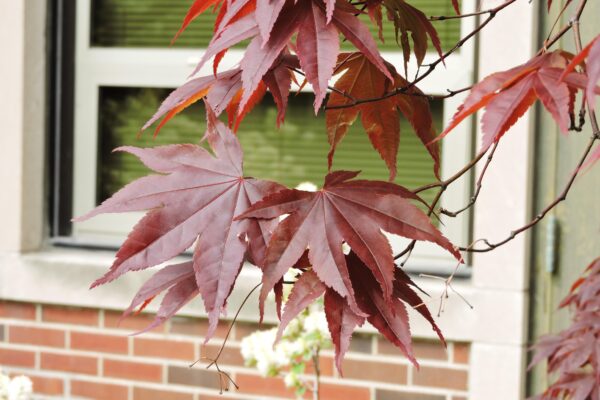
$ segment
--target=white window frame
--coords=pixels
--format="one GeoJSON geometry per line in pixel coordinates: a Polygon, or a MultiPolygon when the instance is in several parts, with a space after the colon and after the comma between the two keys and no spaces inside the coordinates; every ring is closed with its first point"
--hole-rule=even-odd
{"type": "MultiPolygon", "coordinates": [[[[141,49],[92,47],[90,43],[91,13],[91,0],[78,1],[76,22],[74,156],[73,211],[74,216],[83,215],[96,206],[97,155],[99,110],[99,89],[104,86],[147,87],[167,88],[180,86],[193,69],[203,49],[185,49],[165,48],[141,49]]],[[[455,90],[469,85],[473,82],[475,47],[474,40],[470,40],[445,60],[446,66],[440,65],[418,85],[425,92],[431,94],[446,94],[445,89],[455,90]]],[[[74,223],[72,233],[72,241],[113,246],[123,240],[130,229],[139,219],[143,213],[103,214],[87,221],[74,223]]],[[[442,176],[447,177],[456,172],[471,159],[473,151],[473,138],[471,124],[463,122],[442,143],[442,176]]],[[[422,271],[446,269],[454,266],[455,262],[449,254],[434,244],[424,242],[417,245],[413,253],[409,267],[422,271]]],[[[470,236],[470,219],[466,213],[457,218],[441,217],[441,231],[455,243],[466,243],[470,236]]],[[[450,209],[459,208],[468,202],[471,191],[469,176],[452,184],[442,198],[441,206],[450,209]]],[[[454,112],[467,95],[462,93],[444,100],[444,126],[449,122],[454,112]]],[[[243,54],[243,50],[231,49],[222,61],[220,69],[225,70],[236,66],[243,54]]],[[[401,52],[383,52],[383,57],[397,67],[403,64],[401,52]]],[[[475,18],[461,19],[461,38],[472,31],[475,26],[475,18]]],[[[394,236],[391,241],[395,252],[403,249],[410,241],[394,236]]],[[[462,4],[462,13],[475,11],[475,0],[464,0],[462,4]]],[[[212,66],[209,62],[196,75],[207,75],[212,73],[212,66]]],[[[439,56],[432,52],[427,54],[424,64],[435,60],[439,56]]],[[[413,76],[416,66],[413,61],[409,66],[409,76],[413,76]]]]}

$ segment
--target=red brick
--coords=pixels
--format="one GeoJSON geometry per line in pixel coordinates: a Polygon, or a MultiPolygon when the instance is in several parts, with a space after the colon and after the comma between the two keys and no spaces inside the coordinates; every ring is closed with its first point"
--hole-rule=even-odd
{"type": "Polygon", "coordinates": [[[33,392],[36,394],[52,395],[56,396],[60,395],[64,395],[64,383],[62,379],[45,377],[37,376],[33,376],[28,374],[27,376],[31,379],[33,386],[33,392]]]}
{"type": "MultiPolygon", "coordinates": [[[[434,341],[418,340],[413,342],[413,349],[417,359],[427,359],[440,360],[444,361],[448,359],[447,352],[443,345],[440,341],[434,341]]],[[[378,354],[395,356],[405,358],[401,350],[384,338],[380,338],[378,342],[378,354]]]]}
{"type": "Polygon", "coordinates": [[[128,388],[125,386],[110,384],[85,381],[75,380],[71,380],[71,395],[88,399],[107,400],[126,400],[128,397],[128,388]]]}
{"type": "Polygon", "coordinates": [[[350,352],[370,354],[372,353],[372,335],[365,335],[353,334],[348,351],[350,352]]]}
{"type": "Polygon", "coordinates": [[[261,325],[254,323],[240,322],[236,322],[234,330],[235,330],[235,338],[238,342],[245,337],[259,330],[268,330],[276,327],[276,325],[270,324],[265,324],[267,323],[261,325]]]}
{"type": "Polygon", "coordinates": [[[370,400],[370,392],[368,388],[355,387],[344,385],[325,384],[321,384],[320,391],[320,398],[330,400],[346,400],[350,399],[355,400],[370,400]]]}
{"type": "Polygon", "coordinates": [[[42,307],[42,320],[46,322],[60,323],[93,326],[98,326],[99,319],[97,310],[95,310],[86,308],[55,306],[46,305],[42,307]]]}
{"type": "MultiPolygon", "coordinates": [[[[254,375],[237,374],[235,379],[236,383],[239,387],[239,392],[242,393],[269,396],[274,396],[288,398],[295,398],[293,389],[287,388],[281,378],[266,378],[254,375]]],[[[327,397],[321,397],[328,399],[327,397]]]]}
{"type": "Polygon", "coordinates": [[[436,395],[432,394],[411,392],[399,391],[383,390],[377,389],[375,393],[375,399],[378,400],[445,400],[447,396],[443,395],[436,395]]]}
{"type": "Polygon", "coordinates": [[[28,344],[41,346],[60,347],[64,347],[65,343],[65,333],[59,330],[20,326],[9,326],[9,341],[13,343],[28,344]]]}
{"type": "Polygon", "coordinates": [[[126,354],[128,351],[128,338],[125,336],[121,336],[97,334],[81,332],[71,332],[70,343],[70,347],[73,349],[94,351],[110,353],[117,353],[126,354]]]}
{"type": "Polygon", "coordinates": [[[168,383],[172,383],[197,387],[220,389],[220,378],[218,373],[214,370],[208,370],[202,367],[191,368],[189,367],[178,367],[170,366],[168,369],[168,383]]]}
{"type": "MultiPolygon", "coordinates": [[[[171,324],[170,332],[178,334],[188,335],[196,337],[204,337],[209,327],[207,320],[198,318],[188,317],[175,317],[171,319],[170,326],[171,324]]],[[[224,338],[229,327],[229,321],[222,321],[218,324],[213,337],[216,338],[224,338]]]]}
{"type": "Polygon", "coordinates": [[[162,380],[162,368],[160,365],[143,363],[139,363],[127,361],[113,360],[108,359],[104,361],[104,376],[136,380],[157,382],[162,380]]]}
{"type": "Polygon", "coordinates": [[[454,362],[463,364],[467,364],[469,363],[470,353],[470,345],[467,343],[454,343],[454,362]]]}
{"type": "Polygon", "coordinates": [[[414,353],[417,359],[430,359],[446,361],[448,358],[448,353],[446,349],[441,341],[413,341],[413,347],[414,353]]]}
{"type": "MultiPolygon", "coordinates": [[[[136,315],[131,315],[121,320],[122,313],[114,311],[104,311],[104,327],[109,328],[113,328],[124,329],[132,331],[139,331],[148,327],[153,321],[155,317],[154,315],[145,313],[136,315]]],[[[160,333],[165,331],[165,326],[164,324],[153,329],[152,332],[160,333]]]]}
{"type": "MultiPolygon", "coordinates": [[[[223,349],[219,358],[219,365],[225,365],[244,366],[244,360],[242,356],[239,348],[234,347],[230,347],[226,345],[223,349]]],[[[216,357],[222,345],[202,345],[201,348],[201,356],[207,360],[211,360],[216,357]]]]}
{"type": "Polygon", "coordinates": [[[62,371],[93,375],[97,375],[97,359],[93,357],[71,355],[50,353],[41,353],[41,368],[45,369],[62,371]]]}
{"type": "Polygon", "coordinates": [[[461,370],[456,370],[444,368],[428,367],[421,367],[419,371],[413,370],[413,385],[436,387],[459,390],[467,390],[468,376],[467,371],[461,370]]]}
{"type": "Polygon", "coordinates": [[[0,301],[0,318],[8,318],[21,319],[34,320],[36,316],[36,308],[34,304],[26,303],[22,303],[6,301],[0,301]]]}
{"type": "MultiPolygon", "coordinates": [[[[332,376],[334,369],[334,361],[332,357],[319,357],[319,366],[321,375],[326,376],[332,376]]],[[[314,363],[310,362],[306,364],[306,374],[313,374],[314,372],[313,364],[314,363]]]]}
{"type": "Polygon", "coordinates": [[[185,342],[170,340],[151,339],[143,338],[134,338],[134,355],[138,356],[153,357],[172,359],[179,359],[193,362],[195,354],[194,349],[194,344],[190,342],[185,342]]]}
{"type": "Polygon", "coordinates": [[[0,348],[0,366],[10,366],[27,367],[32,368],[35,364],[35,354],[34,352],[0,348]]]}
{"type": "MultiPolygon", "coordinates": [[[[193,400],[193,394],[187,393],[168,391],[160,390],[156,390],[147,388],[135,387],[133,394],[133,400],[193,400]]],[[[205,398],[203,395],[202,398],[204,400],[205,398]]]]}
{"type": "Polygon", "coordinates": [[[392,363],[385,363],[369,361],[355,360],[346,358],[342,364],[343,374],[344,378],[382,382],[397,384],[407,384],[407,375],[408,369],[407,365],[404,365],[392,363]]]}

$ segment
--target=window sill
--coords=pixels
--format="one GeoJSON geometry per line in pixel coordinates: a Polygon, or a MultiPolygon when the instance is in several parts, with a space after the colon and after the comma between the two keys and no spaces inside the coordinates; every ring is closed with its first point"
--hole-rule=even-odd
{"type": "MultiPolygon", "coordinates": [[[[151,275],[153,271],[143,271],[128,274],[109,284],[90,290],[89,285],[106,271],[113,259],[114,252],[109,251],[70,249],[54,247],[37,252],[20,254],[16,253],[0,253],[0,299],[38,303],[122,310],[128,306],[133,296],[146,279],[151,275]]],[[[516,344],[521,342],[523,328],[508,317],[520,307],[525,298],[525,293],[485,290],[474,287],[469,280],[457,279],[452,283],[453,288],[475,306],[477,310],[472,310],[451,290],[449,299],[445,300],[444,311],[437,321],[448,340],[497,342],[500,337],[503,344],[516,344]],[[498,304],[503,304],[507,318],[490,311],[497,310],[498,304]],[[489,329],[493,325],[498,329],[489,329]]],[[[259,270],[252,266],[247,266],[242,271],[229,301],[230,318],[252,288],[260,282],[259,270]]],[[[443,281],[435,279],[415,278],[420,287],[431,295],[430,299],[424,298],[433,314],[437,313],[440,297],[444,288],[443,281]]],[[[411,329],[415,337],[436,338],[435,333],[424,319],[411,310],[411,329]]],[[[258,322],[257,295],[252,295],[240,313],[239,321],[258,322]]],[[[197,299],[182,309],[179,315],[206,317],[202,300],[197,299]]],[[[264,322],[277,322],[273,302],[268,302],[264,322]]],[[[148,311],[155,311],[161,302],[155,301],[148,306],[148,311]]],[[[364,332],[374,332],[373,328],[367,325],[360,329],[364,332]]]]}

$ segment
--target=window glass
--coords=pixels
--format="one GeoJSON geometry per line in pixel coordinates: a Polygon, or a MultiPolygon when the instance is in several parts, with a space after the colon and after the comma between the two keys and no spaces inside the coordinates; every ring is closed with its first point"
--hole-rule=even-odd
{"type": "MultiPolygon", "coordinates": [[[[320,186],[327,171],[327,158],[328,146],[323,113],[314,116],[312,104],[314,96],[310,93],[291,94],[285,122],[280,129],[276,128],[276,109],[269,94],[241,123],[238,133],[244,152],[245,175],[278,181],[292,188],[301,182],[310,181],[320,186]]],[[[198,143],[205,130],[205,118],[203,106],[200,102],[183,111],[165,125],[155,139],[151,129],[138,136],[140,127],[154,112],[169,90],[148,88],[102,87],[100,91],[100,106],[99,113],[97,201],[99,203],[127,183],[149,172],[135,157],[125,153],[111,152],[116,146],[129,145],[144,147],[172,143],[198,143]]],[[[334,169],[361,170],[360,178],[387,180],[388,171],[378,154],[372,147],[359,121],[357,121],[338,147],[334,160],[334,169]]],[[[413,132],[408,122],[401,117],[401,132],[397,182],[409,187],[415,187],[434,181],[430,156],[413,132]]],[[[437,129],[441,126],[442,114],[442,101],[431,103],[437,129]]],[[[427,201],[432,193],[424,193],[427,201]]]]}
{"type": "MultiPolygon", "coordinates": [[[[179,28],[182,20],[193,0],[92,0],[92,14],[91,45],[102,47],[168,47],[172,38],[179,28]]],[[[206,47],[211,39],[213,31],[213,21],[217,15],[208,11],[197,18],[193,23],[180,37],[174,44],[175,47],[206,47]]],[[[434,22],[443,46],[447,48],[453,45],[459,39],[460,31],[460,19],[453,19],[444,21],[434,22]]],[[[450,0],[421,0],[411,2],[428,16],[455,15],[450,0]]],[[[395,33],[392,22],[384,21],[384,43],[379,43],[379,49],[387,51],[400,51],[395,39],[395,33]]],[[[362,19],[370,28],[374,36],[377,37],[377,30],[366,15],[362,15],[362,19]]],[[[342,46],[348,49],[352,47],[348,45],[342,46]]]]}

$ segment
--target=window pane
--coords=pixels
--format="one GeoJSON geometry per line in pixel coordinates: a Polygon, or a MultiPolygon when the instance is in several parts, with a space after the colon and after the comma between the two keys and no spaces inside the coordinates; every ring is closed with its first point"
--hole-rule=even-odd
{"type": "MultiPolygon", "coordinates": [[[[92,46],[109,47],[167,47],[180,26],[182,20],[193,0],[92,0],[92,20],[91,42],[92,46]]],[[[206,47],[212,37],[213,23],[216,15],[208,11],[195,20],[173,45],[177,47],[206,47]]],[[[443,46],[448,49],[459,39],[460,31],[460,20],[455,18],[450,20],[434,22],[443,46]]],[[[418,7],[427,15],[454,15],[450,0],[421,0],[412,4],[418,7]]],[[[400,49],[396,42],[393,24],[388,21],[384,21],[384,35],[385,43],[379,43],[380,50],[395,51],[400,49]]],[[[371,29],[373,35],[377,38],[377,30],[369,20],[368,16],[364,15],[362,19],[371,29]]],[[[350,45],[344,44],[344,49],[352,49],[350,45]]]]}
{"type": "MultiPolygon", "coordinates": [[[[280,129],[276,128],[276,109],[269,94],[243,121],[238,133],[245,155],[244,166],[246,175],[264,179],[278,180],[291,188],[306,180],[320,186],[327,171],[327,158],[328,146],[323,113],[315,118],[312,105],[313,95],[309,93],[291,96],[285,122],[280,129]]],[[[102,201],[128,182],[149,172],[135,157],[128,154],[111,152],[113,148],[124,145],[133,145],[143,147],[174,143],[198,143],[204,132],[205,126],[203,105],[198,103],[187,109],[167,123],[155,139],[149,130],[138,138],[139,129],[154,112],[169,90],[163,89],[102,87],[100,97],[99,153],[97,200],[102,201]]],[[[339,146],[334,159],[334,169],[361,170],[360,178],[387,180],[388,172],[378,153],[374,151],[358,120],[339,146]]],[[[401,117],[401,135],[396,182],[409,187],[415,187],[434,181],[431,159],[407,122],[401,117]]],[[[441,127],[442,101],[432,104],[436,127],[441,127]]]]}

